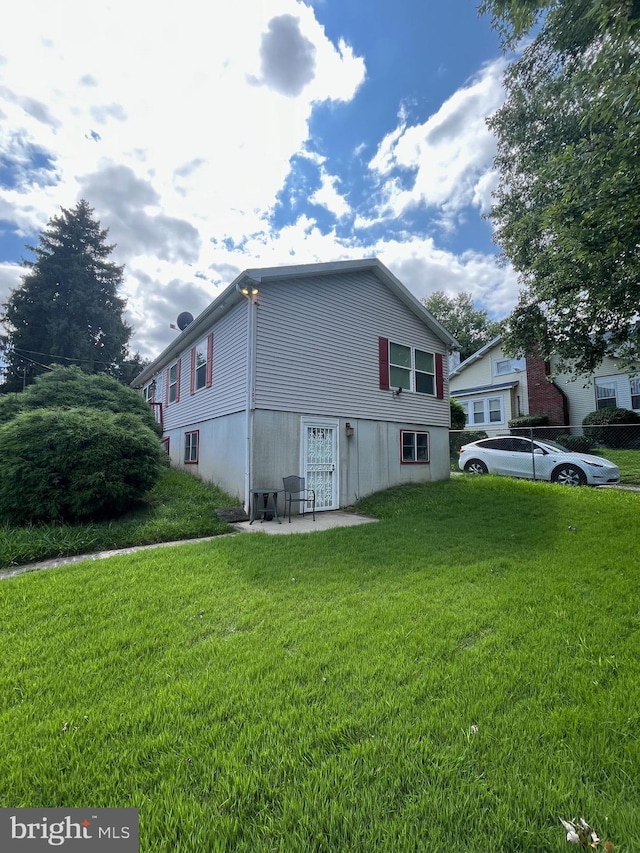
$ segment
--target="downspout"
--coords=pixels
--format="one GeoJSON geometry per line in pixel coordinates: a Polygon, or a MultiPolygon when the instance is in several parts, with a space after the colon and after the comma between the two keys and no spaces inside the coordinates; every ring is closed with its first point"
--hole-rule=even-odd
{"type": "Polygon", "coordinates": [[[244,509],[247,515],[250,511],[251,492],[251,473],[253,465],[253,428],[255,401],[255,366],[256,332],[255,311],[257,304],[258,289],[256,281],[249,283],[237,284],[236,289],[247,301],[247,356],[246,379],[245,422],[244,477],[244,509]]]}

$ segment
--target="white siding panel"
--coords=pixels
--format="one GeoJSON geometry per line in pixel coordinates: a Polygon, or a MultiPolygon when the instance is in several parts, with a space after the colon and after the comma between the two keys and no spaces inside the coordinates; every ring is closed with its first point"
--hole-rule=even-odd
{"type": "Polygon", "coordinates": [[[216,484],[241,504],[244,498],[244,489],[245,417],[243,412],[195,423],[188,425],[188,430],[199,430],[199,464],[184,464],[184,428],[175,428],[164,432],[169,438],[169,453],[172,465],[182,469],[202,479],[216,484]]]}
{"type": "Polygon", "coordinates": [[[357,412],[358,417],[449,426],[449,410],[446,347],[406,306],[371,273],[365,272],[301,279],[291,282],[269,281],[261,286],[257,314],[256,408],[301,412],[314,412],[336,416],[346,411],[357,412]],[[445,400],[405,391],[395,399],[389,390],[379,390],[378,337],[443,355],[445,400]]]}
{"type": "Polygon", "coordinates": [[[246,376],[247,360],[246,349],[247,305],[243,302],[227,314],[206,333],[212,331],[214,336],[212,383],[211,388],[201,388],[192,395],[190,391],[191,346],[181,353],[181,381],[179,402],[164,407],[165,432],[233,413],[244,409],[246,400],[246,376]]]}

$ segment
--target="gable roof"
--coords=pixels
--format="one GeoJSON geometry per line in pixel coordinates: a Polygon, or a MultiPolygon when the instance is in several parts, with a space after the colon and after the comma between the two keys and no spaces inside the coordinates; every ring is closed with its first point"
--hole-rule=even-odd
{"type": "Polygon", "coordinates": [[[213,322],[226,314],[235,305],[245,299],[239,291],[243,283],[259,284],[273,279],[294,281],[298,279],[316,276],[336,275],[347,272],[371,272],[450,349],[456,349],[460,346],[456,340],[409,290],[376,258],[357,260],[350,260],[322,263],[247,269],[229,284],[210,305],[206,308],[133,380],[132,385],[140,386],[151,380],[158,370],[200,339],[210,328],[213,322]]]}
{"type": "Polygon", "coordinates": [[[457,376],[467,368],[479,360],[502,341],[502,335],[498,335],[466,359],[453,370],[449,374],[450,378],[457,376]]]}

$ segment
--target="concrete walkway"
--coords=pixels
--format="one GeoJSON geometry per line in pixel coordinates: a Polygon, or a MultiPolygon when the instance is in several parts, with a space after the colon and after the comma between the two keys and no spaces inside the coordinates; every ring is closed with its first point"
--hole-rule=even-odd
{"type": "Polygon", "coordinates": [[[8,579],[28,572],[41,570],[93,560],[99,560],[151,549],[175,547],[181,545],[215,541],[230,535],[247,532],[285,535],[289,534],[317,532],[340,527],[349,527],[373,522],[378,520],[353,513],[340,511],[316,512],[316,522],[313,521],[311,515],[302,516],[292,516],[292,521],[284,520],[279,525],[275,520],[271,521],[238,522],[230,525],[235,532],[217,536],[168,542],[110,550],[68,557],[57,558],[26,564],[12,569],[0,570],[0,580],[8,579]]]}
{"type": "Polygon", "coordinates": [[[232,525],[237,531],[250,533],[263,532],[270,535],[277,535],[299,533],[309,533],[342,527],[349,527],[377,521],[376,519],[343,511],[325,511],[316,513],[316,519],[314,523],[311,513],[306,513],[304,517],[299,515],[292,515],[292,520],[280,518],[281,524],[274,520],[268,521],[240,522],[232,525]]]}

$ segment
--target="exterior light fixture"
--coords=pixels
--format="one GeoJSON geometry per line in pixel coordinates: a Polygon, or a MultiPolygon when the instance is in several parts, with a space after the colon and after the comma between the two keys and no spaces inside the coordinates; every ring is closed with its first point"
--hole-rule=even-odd
{"type": "Polygon", "coordinates": [[[354,427],[352,426],[350,422],[346,422],[345,427],[345,429],[347,437],[351,437],[354,435],[355,431],[354,427]]]}
{"type": "Polygon", "coordinates": [[[239,283],[236,287],[237,291],[244,297],[249,299],[257,296],[259,292],[258,288],[256,284],[250,285],[246,284],[240,285],[239,283]]]}

